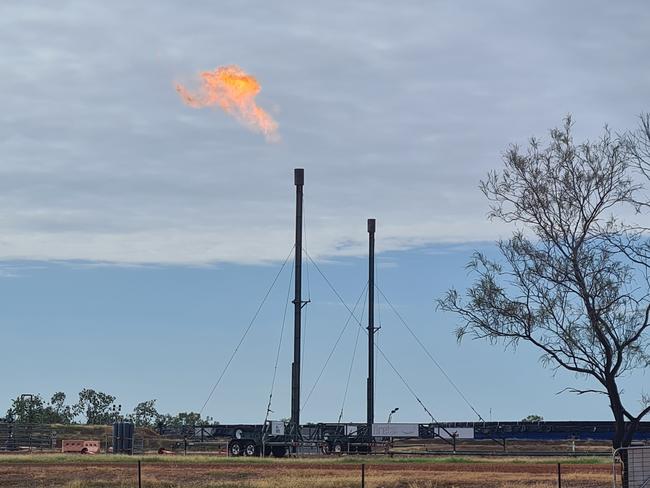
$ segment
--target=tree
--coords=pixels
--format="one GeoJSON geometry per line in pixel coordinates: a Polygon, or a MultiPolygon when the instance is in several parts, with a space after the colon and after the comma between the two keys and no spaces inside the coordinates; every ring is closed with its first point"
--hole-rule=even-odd
{"type": "Polygon", "coordinates": [[[79,394],[79,400],[75,407],[80,414],[83,413],[86,418],[86,423],[96,425],[109,424],[117,419],[110,407],[115,402],[116,397],[105,393],[96,391],[92,389],[83,389],[79,394]]]}
{"type": "Polygon", "coordinates": [[[169,414],[165,416],[164,421],[166,426],[180,427],[183,426],[190,426],[201,423],[202,419],[200,414],[195,412],[179,412],[176,416],[169,415],[169,414]]]}
{"type": "Polygon", "coordinates": [[[520,421],[523,422],[527,422],[532,423],[541,422],[545,419],[542,416],[534,414],[531,414],[520,421]]]}
{"type": "Polygon", "coordinates": [[[630,151],[633,157],[637,167],[646,178],[650,181],[650,113],[641,114],[639,127],[637,129],[626,134],[626,140],[629,145],[630,151]]]}
{"type": "Polygon", "coordinates": [[[64,392],[55,392],[50,400],[48,408],[51,412],[50,418],[56,420],[52,420],[52,423],[68,424],[72,423],[77,413],[73,407],[69,405],[65,405],[66,395],[64,392]]]}
{"type": "Polygon", "coordinates": [[[7,413],[7,417],[12,419],[19,423],[57,423],[68,424],[72,422],[75,416],[72,407],[65,405],[65,394],[62,392],[56,392],[47,405],[40,394],[32,395],[22,395],[13,400],[12,405],[7,413]]]}
{"type": "Polygon", "coordinates": [[[45,402],[39,393],[35,395],[22,395],[14,399],[10,408],[7,413],[7,417],[11,418],[18,423],[37,423],[42,422],[43,415],[45,407],[45,402]]]}
{"type": "Polygon", "coordinates": [[[650,366],[648,329],[650,325],[650,260],[644,258],[648,249],[648,235],[619,217],[632,208],[644,215],[643,187],[634,180],[635,157],[628,138],[613,137],[607,128],[598,141],[576,144],[573,139],[571,118],[567,118],[563,127],[552,130],[550,142],[545,148],[534,138],[525,152],[512,145],[504,155],[505,168],[500,172],[491,172],[480,188],[491,203],[490,218],[518,226],[510,239],[498,241],[499,259],[494,261],[481,253],[475,253],[468,266],[476,279],[464,298],[453,288],[438,302],[440,308],[455,314],[461,322],[456,332],[459,340],[467,335],[512,347],[523,341],[538,348],[543,364],[556,369],[564,369],[592,381],[586,388],[568,388],[577,394],[602,394],[608,398],[615,425],[614,448],[629,446],[641,420],[650,412],[650,399],[642,397],[640,408],[622,399],[620,377],[650,366]]]}
{"type": "Polygon", "coordinates": [[[133,413],[129,416],[136,426],[141,427],[155,427],[161,416],[156,409],[155,405],[156,399],[141,402],[134,408],[133,413]]]}
{"type": "Polygon", "coordinates": [[[187,426],[191,426],[203,424],[213,424],[215,423],[213,418],[209,416],[202,418],[200,413],[192,412],[180,412],[174,416],[167,414],[159,416],[157,423],[156,423],[159,428],[166,427],[174,427],[178,428],[187,426]]]}

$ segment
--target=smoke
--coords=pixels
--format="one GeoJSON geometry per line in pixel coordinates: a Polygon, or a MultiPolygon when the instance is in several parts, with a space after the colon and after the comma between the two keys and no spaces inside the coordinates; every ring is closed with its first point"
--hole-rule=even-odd
{"type": "Polygon", "coordinates": [[[240,67],[233,65],[218,68],[213,71],[204,71],[199,74],[201,84],[197,92],[192,92],[180,84],[176,84],[176,89],[185,104],[194,108],[203,108],[217,106],[253,131],[262,133],[268,142],[279,142],[278,124],[268,113],[256,104],[255,98],[261,89],[259,82],[252,76],[243,71],[240,67]]]}

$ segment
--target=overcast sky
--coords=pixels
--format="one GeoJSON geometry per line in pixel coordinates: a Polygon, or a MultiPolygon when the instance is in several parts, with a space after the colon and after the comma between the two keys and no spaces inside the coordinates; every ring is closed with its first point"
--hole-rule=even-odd
{"type": "Polygon", "coordinates": [[[306,173],[309,245],[314,254],[353,254],[362,251],[367,216],[380,220],[383,249],[398,249],[428,243],[492,239],[497,231],[485,221],[486,206],[476,185],[487,170],[500,166],[500,155],[509,142],[523,143],[532,135],[543,135],[569,112],[574,113],[578,133],[594,137],[606,122],[617,128],[629,127],[650,100],[650,63],[646,62],[650,25],[648,2],[518,2],[325,2],[194,2],[182,9],[178,2],[20,2],[0,4],[0,257],[160,263],[247,262],[281,258],[290,246],[292,167],[304,166],[306,173]],[[263,88],[257,101],[278,120],[282,141],[272,145],[218,110],[192,110],[179,101],[173,82],[191,80],[199,72],[234,63],[256,76],[263,88]]]}
{"type": "MultiPolygon", "coordinates": [[[[132,403],[143,395],[157,396],[168,409],[196,409],[221,362],[236,342],[237,334],[225,336],[208,318],[245,325],[248,312],[227,308],[235,293],[261,295],[272,272],[264,264],[283,259],[292,247],[293,167],[305,167],[307,246],[311,254],[345,264],[366,252],[366,217],[378,218],[378,246],[386,268],[402,269],[394,284],[397,292],[409,282],[427,285],[414,297],[402,297],[431,344],[439,346],[446,362],[458,365],[449,316],[433,315],[432,298],[452,284],[463,285],[463,265],[472,248],[503,234],[504,228],[486,221],[487,205],[477,186],[488,170],[500,168],[502,153],[509,143],[525,144],[530,135],[543,136],[569,112],[575,117],[577,138],[596,137],[607,122],[617,131],[633,127],[640,112],[650,110],[650,7],[647,1],[326,1],[202,1],[4,1],[0,3],[0,274],[5,299],[15,307],[2,318],[5,335],[24,348],[37,330],[41,348],[18,378],[4,379],[11,396],[29,390],[48,392],[53,383],[41,374],[45,365],[73,392],[95,380],[132,403]],[[69,374],[74,361],[53,367],[48,343],[70,346],[70,354],[91,348],[99,337],[102,348],[92,351],[104,359],[106,340],[118,333],[130,336],[144,363],[160,365],[160,359],[146,347],[154,336],[176,337],[181,329],[183,337],[202,337],[191,387],[182,375],[146,389],[141,379],[122,389],[110,368],[95,376],[69,374]],[[256,101],[279,123],[280,142],[270,143],[219,110],[194,110],[180,102],[174,83],[191,83],[199,72],[234,63],[257,78],[263,88],[256,101]],[[222,287],[236,276],[249,277],[259,288],[232,287],[205,310],[196,307],[199,288],[187,266],[218,264],[206,286],[222,287]],[[125,283],[141,283],[131,298],[153,291],[149,309],[122,307],[125,283]],[[157,272],[123,265],[155,264],[177,288],[160,291],[157,272]],[[93,270],[53,266],[51,261],[104,265],[93,270]],[[187,404],[173,394],[184,385],[194,396],[187,404]],[[158,302],[176,298],[178,318],[158,302]],[[200,317],[179,314],[191,306],[200,317]],[[120,289],[112,295],[105,283],[120,289]],[[434,321],[437,336],[426,327],[434,321]]],[[[486,390],[482,408],[494,407],[513,416],[530,413],[528,404],[490,398],[486,390]]],[[[469,389],[486,387],[486,380],[461,367],[455,377],[469,389]]],[[[547,407],[558,416],[584,413],[586,403],[547,407]]],[[[340,279],[363,281],[363,261],[355,262],[340,279]]],[[[507,373],[512,356],[482,357],[507,373]]],[[[457,404],[437,405],[449,419],[459,411],[457,404]]],[[[550,394],[565,385],[546,383],[534,392],[550,394]]],[[[549,378],[533,360],[527,374],[549,378]]],[[[122,365],[123,378],[142,363],[122,365]]],[[[24,362],[19,348],[12,348],[12,361],[24,362]]],[[[608,415],[606,408],[590,412],[591,417],[608,415]]],[[[418,376],[417,362],[406,369],[418,376]]]]}

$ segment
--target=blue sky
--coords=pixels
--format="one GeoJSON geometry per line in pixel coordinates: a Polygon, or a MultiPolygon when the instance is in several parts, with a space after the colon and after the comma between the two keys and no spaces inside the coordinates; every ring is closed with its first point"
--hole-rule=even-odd
{"type": "MultiPolygon", "coordinates": [[[[128,410],[138,401],[156,397],[161,411],[198,409],[292,242],[293,167],[305,167],[307,248],[350,303],[356,299],[365,281],[366,217],[377,217],[380,285],[483,415],[515,420],[534,412],[549,418],[608,418],[607,406],[599,399],[554,395],[575,378],[541,369],[535,352],[524,347],[516,354],[473,341],[455,344],[453,318],[435,311],[433,301],[452,285],[462,288],[468,283],[464,266],[475,247],[493,253],[490,243],[513,229],[486,220],[487,205],[477,186],[488,171],[501,167],[501,155],[510,143],[525,144],[530,136],[543,136],[569,112],[575,117],[577,138],[596,137],[607,122],[615,131],[633,127],[639,113],[650,108],[650,64],[645,62],[650,34],[650,9],[645,1],[502,1],[322,2],[282,1],[195,2],[182,10],[175,1],[101,3],[70,0],[58,3],[9,1],[0,4],[0,300],[4,374],[0,375],[0,410],[21,392],[75,394],[81,387],[94,387],[118,396],[128,410]],[[180,102],[173,83],[192,81],[199,72],[234,63],[257,77],[263,89],[256,101],[278,121],[281,140],[273,145],[218,110],[192,110],[180,102]]],[[[205,412],[222,421],[257,421],[263,418],[285,293],[277,290],[205,412]]],[[[384,310],[379,341],[438,418],[471,421],[473,413],[429,363],[393,316],[384,310]]],[[[313,303],[309,306],[304,381],[313,380],[347,314],[312,272],[313,303]]],[[[351,326],[304,414],[305,420],[336,420],[355,335],[351,326]]],[[[427,420],[386,366],[379,359],[377,417],[399,405],[399,420],[427,420]]],[[[363,416],[363,347],[355,367],[346,418],[359,421],[363,416]]],[[[275,405],[277,417],[288,417],[289,347],[285,343],[275,405]]],[[[640,375],[626,391],[634,399],[647,379],[640,375]]]]}
{"type": "MultiPolygon", "coordinates": [[[[80,264],[22,263],[13,268],[16,276],[0,280],[0,292],[3,297],[3,359],[15,373],[3,375],[3,409],[7,406],[6,397],[36,391],[48,396],[60,389],[74,396],[82,387],[94,387],[117,396],[128,411],[139,401],[155,398],[161,411],[199,410],[280,266],[224,265],[209,267],[163,266],[130,267],[80,264]]],[[[567,385],[581,385],[582,381],[564,373],[554,377],[538,363],[536,351],[524,346],[516,353],[468,339],[458,346],[453,333],[455,318],[435,310],[434,300],[450,285],[462,287],[468,279],[464,266],[470,254],[469,246],[437,246],[398,252],[385,252],[378,257],[378,285],[483,417],[513,421],[535,412],[551,419],[608,419],[607,405],[600,399],[556,393],[567,385]]],[[[257,422],[264,418],[291,269],[286,268],[221,384],[204,412],[223,422],[257,422]]],[[[421,350],[379,296],[377,318],[382,328],[376,340],[436,418],[448,420],[475,420],[475,415],[421,350]]],[[[312,304],[307,307],[303,389],[309,391],[349,315],[311,265],[309,271],[312,304]]],[[[350,324],[303,413],[304,421],[338,419],[357,329],[350,324]]],[[[394,407],[399,407],[399,421],[424,421],[428,418],[378,353],[376,414],[379,421],[394,407]]],[[[353,257],[327,261],[318,265],[350,305],[359,297],[367,278],[366,259],[353,257]]],[[[361,333],[343,419],[362,421],[365,414],[366,341],[361,333]]],[[[291,355],[291,313],[289,309],[272,408],[276,418],[288,417],[291,355]]],[[[648,378],[641,374],[630,385],[630,395],[639,392],[648,378]]],[[[493,253],[488,244],[477,248],[493,253]]],[[[381,239],[381,222],[376,236],[381,239]]]]}

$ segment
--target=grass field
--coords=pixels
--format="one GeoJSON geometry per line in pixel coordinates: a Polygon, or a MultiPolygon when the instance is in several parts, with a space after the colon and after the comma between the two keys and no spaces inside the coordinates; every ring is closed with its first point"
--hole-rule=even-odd
{"type": "Polygon", "coordinates": [[[142,457],[102,455],[88,456],[54,454],[22,454],[18,455],[0,455],[0,487],[105,488],[137,487],[137,460],[142,459],[143,486],[150,488],[294,488],[303,487],[326,488],[361,487],[361,462],[366,465],[366,486],[373,488],[449,488],[453,487],[476,488],[515,488],[520,487],[543,488],[557,486],[557,462],[562,463],[563,487],[611,487],[611,461],[607,458],[552,459],[522,458],[471,458],[455,457],[415,458],[358,457],[282,459],[229,458],[214,456],[148,456],[142,457]]]}
{"type": "Polygon", "coordinates": [[[415,457],[363,456],[352,456],[306,457],[277,459],[270,457],[263,458],[231,457],[208,455],[178,455],[174,456],[162,455],[133,456],[127,455],[102,455],[52,454],[26,454],[0,454],[0,464],[70,464],[133,464],[140,459],[143,463],[166,464],[240,464],[254,466],[260,464],[267,464],[279,466],[285,465],[320,464],[329,465],[348,464],[359,465],[363,463],[370,466],[376,464],[384,465],[397,464],[535,464],[591,465],[611,464],[611,457],[544,457],[540,458],[530,457],[474,457],[452,456],[415,457]]]}

